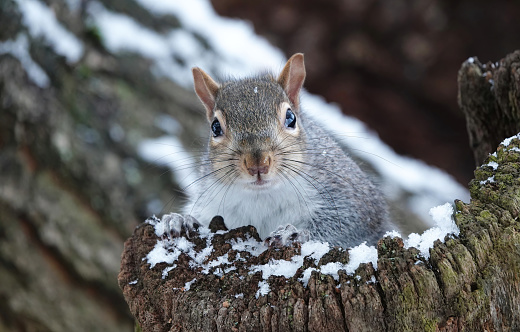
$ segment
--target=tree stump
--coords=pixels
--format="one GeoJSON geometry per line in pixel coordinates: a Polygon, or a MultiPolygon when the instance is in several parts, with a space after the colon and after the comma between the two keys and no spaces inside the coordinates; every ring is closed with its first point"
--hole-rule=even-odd
{"type": "Polygon", "coordinates": [[[507,146],[501,145],[495,155],[490,156],[487,164],[478,168],[470,185],[472,200],[469,205],[457,200],[455,220],[461,231],[458,237],[446,237],[445,242],[437,241],[431,250],[429,259],[423,258],[415,248],[404,248],[401,238],[384,237],[378,244],[377,270],[370,264],[361,264],[352,276],[340,271],[338,282],[330,275],[313,271],[305,287],[301,282],[303,270],[309,267],[321,267],[330,262],[348,263],[350,251],[337,248],[332,249],[318,263],[307,257],[293,277],[271,276],[268,281],[269,292],[262,296],[262,272],[253,270],[255,266],[279,260],[289,260],[302,252],[301,244],[279,249],[271,248],[254,257],[247,251],[236,250],[230,243],[248,241],[262,245],[254,227],[244,227],[227,232],[218,232],[212,235],[211,242],[196,233],[180,236],[192,243],[197,253],[211,246],[213,250],[206,260],[213,267],[208,271],[202,271],[188,254],[181,254],[175,262],[175,268],[167,269],[173,264],[159,263],[152,267],[146,257],[161,241],[151,223],[143,223],[125,245],[118,282],[131,309],[144,331],[431,331],[486,330],[499,331],[520,329],[520,224],[517,220],[520,209],[520,140],[515,136],[507,146]],[[220,264],[217,258],[225,255],[230,263],[220,264]]]}
{"type": "MultiPolygon", "coordinates": [[[[349,251],[334,247],[318,261],[306,256],[293,276],[271,276],[263,282],[262,272],[253,267],[283,260],[289,261],[303,252],[301,244],[283,248],[270,248],[255,257],[250,251],[237,249],[234,242],[262,245],[254,227],[244,227],[227,232],[214,230],[211,234],[190,233],[166,241],[157,235],[152,221],[140,225],[126,242],[118,282],[132,313],[145,331],[457,331],[507,331],[520,329],[520,223],[517,218],[520,211],[520,140],[516,136],[501,144],[495,153],[487,157],[486,163],[475,170],[475,178],[469,183],[472,201],[468,204],[457,200],[454,220],[460,230],[459,236],[448,236],[443,241],[436,241],[427,259],[415,248],[405,248],[401,239],[386,237],[378,242],[377,270],[371,263],[361,264],[352,275],[339,270],[337,279],[328,274],[314,270],[308,279],[302,274],[309,266],[318,269],[331,262],[349,263],[349,251]],[[169,245],[159,245],[165,241],[178,248],[181,242],[190,244],[191,255],[187,250],[170,263],[150,264],[149,253],[158,246],[167,252],[169,245]],[[209,248],[213,251],[205,256],[206,271],[200,264],[194,254],[209,248]]],[[[468,103],[468,91],[478,90],[469,84],[465,72],[477,71],[478,62],[466,61],[459,76],[461,106],[467,115],[476,114],[490,105],[491,91],[468,103]]],[[[493,91],[508,91],[510,110],[518,105],[519,98],[512,88],[497,86],[507,81],[496,79],[493,91]]],[[[500,130],[496,128],[479,133],[479,142],[489,142],[490,132],[500,130]]],[[[508,83],[518,87],[518,76],[512,76],[508,83]]],[[[509,113],[493,123],[499,128],[509,113]]],[[[473,120],[472,125],[484,124],[485,120],[473,120]]],[[[518,51],[506,59],[518,59],[518,51]]],[[[516,69],[506,67],[505,72],[516,73],[516,69]]],[[[495,69],[496,76],[505,75],[500,69],[495,69]]],[[[483,76],[477,72],[472,77],[483,76]]],[[[500,63],[510,64],[509,60],[500,63]]]]}
{"type": "Polygon", "coordinates": [[[508,55],[497,63],[489,62],[483,65],[477,58],[473,57],[464,62],[458,74],[458,99],[459,105],[466,117],[467,129],[475,161],[477,166],[481,164],[489,154],[493,152],[504,138],[514,135],[520,131],[520,50],[508,55]]]}

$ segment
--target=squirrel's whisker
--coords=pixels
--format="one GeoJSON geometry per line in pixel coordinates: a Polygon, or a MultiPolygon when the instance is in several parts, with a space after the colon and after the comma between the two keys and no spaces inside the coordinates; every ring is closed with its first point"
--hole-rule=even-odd
{"type": "MultiPolygon", "coordinates": [[[[238,178],[238,175],[235,176],[235,177],[231,179],[231,182],[226,185],[226,189],[222,197],[221,201],[219,205],[219,211],[221,207],[222,209],[222,214],[225,214],[225,210],[224,212],[225,206],[224,201],[229,191],[233,186],[234,181],[238,178]]],[[[218,193],[217,194],[218,196],[218,193]]]]}
{"type": "Polygon", "coordinates": [[[281,165],[292,171],[313,186],[317,193],[327,202],[328,202],[332,209],[336,210],[336,216],[339,221],[339,216],[335,202],[333,197],[329,190],[315,178],[312,176],[303,171],[297,169],[291,166],[286,164],[287,165],[281,165]],[[326,193],[327,193],[328,197],[312,182],[314,181],[309,180],[309,178],[313,180],[318,184],[322,186],[326,193]]]}
{"type": "Polygon", "coordinates": [[[212,171],[211,172],[204,175],[195,180],[194,181],[183,188],[184,191],[193,185],[209,177],[219,173],[223,171],[224,169],[228,168],[232,168],[235,166],[231,165],[226,165],[228,166],[225,166],[216,170],[212,171]]]}
{"type": "MultiPolygon", "coordinates": [[[[236,171],[232,168],[224,173],[225,174],[221,176],[214,181],[213,182],[207,189],[200,194],[193,205],[191,212],[190,210],[190,215],[193,211],[193,210],[201,198],[206,195],[211,197],[211,195],[214,191],[218,184],[219,184],[223,181],[222,180],[231,175],[232,173],[236,171]]],[[[216,171],[221,171],[224,169],[220,169],[216,171]]],[[[207,203],[211,201],[206,199],[207,203]]],[[[202,208],[203,210],[207,205],[207,204],[202,208]]],[[[205,176],[205,177],[209,175],[209,174],[205,176]]]]}
{"type": "MultiPolygon", "coordinates": [[[[287,181],[293,188],[296,193],[299,197],[298,202],[301,210],[303,206],[307,210],[309,217],[312,217],[312,214],[309,208],[309,205],[310,201],[307,201],[304,197],[300,190],[293,184],[291,180],[291,176],[282,168],[280,168],[280,174],[282,177],[282,182],[284,177],[287,181]],[[302,203],[303,200],[303,205],[302,203]]],[[[293,176],[292,178],[297,182],[300,187],[307,195],[308,198],[311,199],[310,198],[309,194],[305,192],[304,188],[298,180],[293,176]]]]}

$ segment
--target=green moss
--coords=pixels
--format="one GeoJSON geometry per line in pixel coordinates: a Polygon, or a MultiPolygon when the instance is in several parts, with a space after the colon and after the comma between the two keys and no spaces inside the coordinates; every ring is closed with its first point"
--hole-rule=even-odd
{"type": "Polygon", "coordinates": [[[480,217],[484,218],[485,219],[491,219],[489,218],[494,217],[488,210],[484,210],[480,212],[480,217]]]}
{"type": "Polygon", "coordinates": [[[468,317],[467,316],[468,313],[474,311],[475,307],[474,306],[474,302],[470,300],[466,292],[459,292],[456,297],[455,300],[451,306],[451,308],[454,312],[456,316],[464,317],[468,317]]]}
{"type": "Polygon", "coordinates": [[[456,200],[455,203],[456,212],[462,212],[464,210],[464,206],[465,206],[464,202],[460,200],[456,200]]]}
{"type": "Polygon", "coordinates": [[[422,318],[422,325],[423,331],[428,332],[435,332],[437,329],[437,325],[438,327],[439,320],[431,318],[423,317],[422,318]]]}
{"type": "MultiPolygon", "coordinates": [[[[506,185],[513,182],[514,178],[512,174],[506,173],[497,173],[495,176],[495,181],[501,183],[502,185],[506,185]]],[[[505,186],[504,189],[505,189],[509,186],[505,186]]]]}
{"type": "Polygon", "coordinates": [[[479,168],[477,168],[474,172],[476,182],[477,181],[484,181],[490,177],[494,175],[494,173],[492,167],[488,166],[484,166],[479,168]]]}
{"type": "Polygon", "coordinates": [[[411,315],[410,314],[412,310],[416,308],[417,303],[416,296],[413,284],[407,283],[402,289],[400,296],[400,301],[401,307],[396,310],[397,316],[396,318],[400,327],[404,327],[408,326],[411,319],[411,315]]]}
{"type": "Polygon", "coordinates": [[[487,264],[489,251],[492,247],[491,238],[490,240],[489,234],[486,230],[482,230],[475,234],[471,234],[467,239],[467,245],[473,253],[476,258],[476,262],[479,268],[483,268],[487,264]]]}
{"type": "Polygon", "coordinates": [[[445,293],[450,293],[447,291],[451,291],[451,289],[455,288],[458,282],[458,278],[457,273],[456,273],[451,265],[448,260],[444,259],[438,262],[438,264],[439,274],[444,287],[443,286],[445,293]]]}
{"type": "Polygon", "coordinates": [[[387,247],[385,243],[383,242],[382,241],[380,247],[383,252],[383,253],[387,251],[387,247]]]}
{"type": "Polygon", "coordinates": [[[294,319],[293,315],[294,311],[294,307],[292,302],[290,302],[287,307],[287,311],[289,323],[289,324],[292,328],[294,324],[294,319]]]}
{"type": "Polygon", "coordinates": [[[499,222],[496,216],[492,214],[489,210],[484,210],[482,211],[481,211],[480,215],[476,216],[476,220],[482,225],[499,222]]]}
{"type": "Polygon", "coordinates": [[[486,163],[493,162],[497,162],[498,164],[498,157],[493,155],[494,154],[490,154],[486,160],[486,163]]]}

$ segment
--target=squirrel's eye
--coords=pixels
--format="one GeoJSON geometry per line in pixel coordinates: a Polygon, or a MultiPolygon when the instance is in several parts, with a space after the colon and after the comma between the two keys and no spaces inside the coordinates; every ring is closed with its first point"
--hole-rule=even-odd
{"type": "Polygon", "coordinates": [[[296,124],[296,117],[295,115],[289,107],[286,112],[285,123],[285,127],[290,128],[294,128],[296,124]]]}
{"type": "Polygon", "coordinates": [[[219,119],[215,119],[212,123],[211,125],[211,129],[214,137],[217,137],[223,135],[223,132],[219,121],[217,120],[219,119]]]}

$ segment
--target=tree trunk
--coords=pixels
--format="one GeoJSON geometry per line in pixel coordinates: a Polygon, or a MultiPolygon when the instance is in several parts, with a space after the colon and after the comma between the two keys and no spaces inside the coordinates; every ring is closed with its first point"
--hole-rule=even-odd
{"type": "MultiPolygon", "coordinates": [[[[93,41],[95,36],[77,12],[72,12],[65,1],[45,1],[62,24],[82,38],[85,55],[78,61],[70,65],[64,57],[57,55],[42,37],[32,38],[24,24],[19,6],[25,1],[0,0],[0,331],[89,331],[130,331],[133,327],[133,318],[117,284],[117,277],[124,240],[128,238],[137,224],[151,213],[146,209],[152,201],[170,202],[176,194],[177,185],[166,167],[152,167],[136,152],[139,140],[166,135],[164,131],[156,126],[157,119],[167,116],[179,118],[180,126],[193,133],[199,132],[194,120],[204,115],[195,111],[199,105],[195,95],[170,81],[157,79],[151,74],[149,60],[127,53],[116,58],[93,41]],[[30,58],[49,76],[48,86],[40,87],[33,82],[26,68],[30,58]],[[25,62],[6,52],[6,44],[16,42],[18,46],[12,48],[23,53],[23,40],[27,42],[25,62]]],[[[154,23],[167,25],[162,18],[155,18],[154,23]]]]}
{"type": "MultiPolygon", "coordinates": [[[[196,268],[189,255],[180,255],[172,271],[164,269],[172,264],[161,263],[151,267],[146,257],[159,240],[151,223],[143,223],[126,242],[119,277],[119,283],[132,313],[145,331],[461,331],[507,331],[520,329],[520,225],[517,219],[520,209],[520,141],[516,137],[507,145],[499,146],[496,154],[488,158],[499,166],[483,165],[475,170],[475,179],[470,182],[471,204],[456,201],[455,221],[460,229],[459,237],[447,236],[444,242],[437,241],[431,250],[429,259],[422,257],[416,248],[404,248],[402,239],[386,237],[378,242],[377,270],[370,264],[361,264],[352,276],[340,271],[338,282],[332,276],[314,271],[305,287],[299,280],[304,269],[315,264],[309,259],[305,259],[302,267],[293,277],[271,276],[268,281],[270,291],[265,295],[258,294],[262,273],[249,271],[252,266],[266,264],[272,259],[289,259],[300,252],[300,245],[279,249],[271,248],[257,257],[231,249],[230,239],[258,238],[255,228],[243,227],[224,234],[216,233],[212,239],[213,250],[208,262],[226,254],[230,257],[247,257],[233,261],[233,267],[218,264],[208,273],[196,268]]],[[[348,262],[349,252],[334,248],[315,266],[321,266],[329,262],[348,262]]],[[[506,82],[512,87],[498,87],[500,80],[495,81],[495,91],[517,91],[512,88],[518,85],[518,76],[506,82]]],[[[194,242],[197,251],[203,250],[209,243],[192,233],[188,240],[194,242]]],[[[478,91],[479,100],[475,97],[473,107],[490,104],[491,92],[484,99],[478,91]]],[[[462,68],[459,81],[465,82],[464,71],[475,69],[473,64],[466,62],[462,68]]],[[[510,104],[518,105],[518,94],[500,95],[508,99],[510,104]]],[[[461,92],[462,105],[468,105],[468,95],[461,92]]],[[[499,64],[509,66],[508,59],[517,59],[518,52],[499,64]]],[[[473,89],[462,83],[461,91],[473,89]]],[[[466,106],[465,114],[474,114],[466,106]]],[[[491,123],[501,127],[501,121],[491,123]]],[[[499,133],[499,127],[489,132],[499,133]]]]}
{"type": "Polygon", "coordinates": [[[470,145],[473,151],[475,161],[477,166],[481,164],[489,154],[493,152],[504,138],[517,134],[520,130],[520,50],[508,55],[499,62],[483,64],[476,58],[471,58],[464,62],[458,76],[458,104],[466,116],[467,129],[470,140],[470,145]]]}

